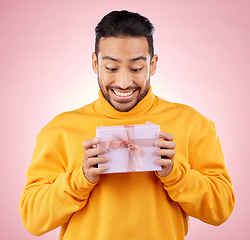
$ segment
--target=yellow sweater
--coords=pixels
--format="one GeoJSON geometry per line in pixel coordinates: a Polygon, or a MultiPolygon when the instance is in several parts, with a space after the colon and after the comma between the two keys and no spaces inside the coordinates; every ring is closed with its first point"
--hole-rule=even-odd
{"type": "Polygon", "coordinates": [[[59,239],[70,240],[109,240],[117,239],[122,240],[183,239],[188,231],[188,216],[192,216],[210,224],[218,225],[224,222],[230,215],[234,207],[235,200],[230,178],[226,169],[220,143],[213,122],[204,117],[192,108],[184,105],[168,102],[153,95],[150,86],[149,92],[141,102],[128,113],[115,111],[104,98],[100,91],[98,100],[77,110],[60,114],[41,130],[37,137],[37,142],[31,164],[27,172],[27,181],[20,202],[20,213],[25,227],[34,235],[40,235],[62,225],[59,239]],[[84,151],[82,145],[83,141],[95,137],[95,128],[101,125],[107,126],[116,125],[143,124],[147,121],[160,125],[161,130],[173,134],[176,145],[173,169],[169,176],[163,178],[158,176],[155,172],[108,174],[101,175],[100,181],[95,185],[87,181],[82,171],[83,157],[84,151]]]}

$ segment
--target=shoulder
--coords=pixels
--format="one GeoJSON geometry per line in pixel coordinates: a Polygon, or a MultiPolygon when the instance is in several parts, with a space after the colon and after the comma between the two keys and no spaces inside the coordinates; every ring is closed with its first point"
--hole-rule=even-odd
{"type": "Polygon", "coordinates": [[[93,103],[86,105],[78,109],[61,113],[56,116],[45,126],[44,126],[40,132],[41,133],[50,131],[54,130],[59,131],[63,129],[68,129],[68,130],[77,128],[80,125],[87,120],[90,115],[93,114],[92,107],[93,103]]]}
{"type": "Polygon", "coordinates": [[[163,110],[174,111],[178,113],[183,114],[192,115],[198,117],[203,117],[203,115],[198,111],[194,108],[185,104],[179,103],[171,102],[159,97],[157,97],[158,101],[158,108],[163,110]]]}
{"type": "Polygon", "coordinates": [[[194,108],[185,104],[179,103],[174,103],[163,99],[158,97],[158,106],[159,106],[158,110],[162,112],[164,114],[168,114],[172,116],[172,117],[176,119],[180,119],[182,123],[184,123],[187,125],[191,125],[195,127],[202,126],[206,126],[214,128],[215,126],[214,122],[210,119],[194,108]]]}

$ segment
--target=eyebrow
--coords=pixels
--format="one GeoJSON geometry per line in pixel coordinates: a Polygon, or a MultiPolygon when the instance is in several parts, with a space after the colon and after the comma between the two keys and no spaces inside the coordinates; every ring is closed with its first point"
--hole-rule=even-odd
{"type": "MultiPolygon", "coordinates": [[[[120,64],[121,61],[117,59],[113,58],[109,56],[105,56],[101,58],[104,60],[110,60],[115,62],[119,62],[120,64]]],[[[133,62],[140,60],[142,60],[146,61],[146,58],[142,56],[138,56],[140,57],[133,58],[128,61],[133,62]]]]}
{"type": "Polygon", "coordinates": [[[134,62],[139,60],[143,60],[146,61],[146,58],[142,56],[138,57],[135,58],[131,59],[130,58],[130,62],[134,62]]]}
{"type": "Polygon", "coordinates": [[[109,60],[117,62],[121,62],[117,59],[113,58],[109,56],[105,56],[101,58],[104,60],[109,60]]]}

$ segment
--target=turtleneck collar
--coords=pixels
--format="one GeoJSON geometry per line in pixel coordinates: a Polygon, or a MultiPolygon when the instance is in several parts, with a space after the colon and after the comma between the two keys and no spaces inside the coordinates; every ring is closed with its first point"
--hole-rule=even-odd
{"type": "Polygon", "coordinates": [[[151,86],[150,86],[147,94],[134,108],[127,112],[121,112],[112,107],[104,97],[100,89],[99,92],[99,97],[94,103],[94,108],[97,114],[111,118],[118,118],[137,117],[143,115],[147,112],[154,108],[157,102],[157,98],[153,94],[151,86]]]}

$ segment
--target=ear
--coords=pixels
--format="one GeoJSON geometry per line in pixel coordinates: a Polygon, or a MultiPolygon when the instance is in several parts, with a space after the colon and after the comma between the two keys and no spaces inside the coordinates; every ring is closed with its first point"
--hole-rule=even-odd
{"type": "Polygon", "coordinates": [[[97,75],[98,73],[98,60],[96,55],[94,51],[92,54],[92,66],[93,70],[97,75]]]}
{"type": "Polygon", "coordinates": [[[159,56],[155,54],[152,59],[151,61],[150,68],[150,76],[153,76],[155,74],[157,66],[158,57],[159,56]]]}

